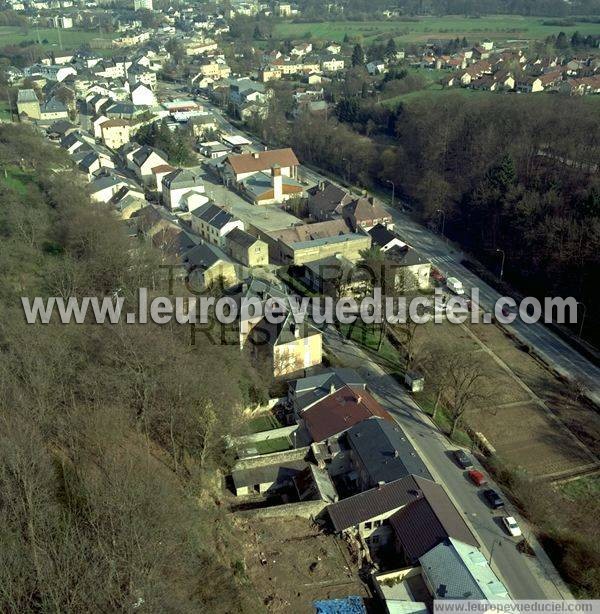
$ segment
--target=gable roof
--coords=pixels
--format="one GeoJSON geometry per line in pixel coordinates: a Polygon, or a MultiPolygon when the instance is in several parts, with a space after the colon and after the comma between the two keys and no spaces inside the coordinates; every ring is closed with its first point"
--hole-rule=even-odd
{"type": "Polygon", "coordinates": [[[404,244],[396,233],[392,232],[388,228],[381,224],[377,224],[372,228],[368,231],[372,238],[373,243],[382,247],[386,246],[395,240],[401,241],[404,244]]]}
{"type": "Polygon", "coordinates": [[[236,220],[236,219],[233,215],[217,205],[211,202],[206,202],[194,210],[192,214],[211,226],[218,229],[222,228],[229,223],[236,220]]]}
{"type": "Polygon", "coordinates": [[[272,238],[277,239],[287,244],[301,243],[307,241],[311,241],[343,235],[353,234],[345,221],[341,219],[339,219],[310,224],[305,224],[271,232],[269,234],[272,238]]]}
{"type": "Polygon", "coordinates": [[[380,218],[390,218],[391,216],[374,197],[358,197],[344,207],[344,214],[352,215],[357,221],[367,221],[380,218]]]}
{"type": "Polygon", "coordinates": [[[228,155],[227,160],[236,174],[257,172],[269,169],[277,164],[283,168],[288,167],[298,166],[299,162],[291,148],[280,149],[234,155],[228,155]]]}
{"type": "Polygon", "coordinates": [[[390,517],[390,524],[408,559],[415,561],[447,538],[451,537],[475,547],[480,545],[442,487],[435,483],[435,487],[427,485],[422,497],[411,504],[401,509],[390,517]]]}
{"type": "Polygon", "coordinates": [[[374,418],[369,420],[364,420],[348,430],[346,437],[349,445],[358,459],[371,484],[386,483],[402,478],[408,475],[416,475],[429,479],[433,478],[423,462],[399,425],[394,422],[374,418]]]}
{"type": "Polygon", "coordinates": [[[248,248],[255,244],[259,239],[247,232],[239,228],[235,228],[226,235],[228,241],[233,242],[242,247],[248,248]]]}
{"type": "Polygon", "coordinates": [[[322,214],[330,214],[334,212],[339,208],[349,203],[352,198],[346,191],[329,181],[325,181],[313,187],[308,190],[309,198],[309,208],[322,214]]]}
{"type": "Polygon", "coordinates": [[[482,553],[478,549],[451,538],[441,543],[424,555],[419,560],[423,574],[427,577],[429,585],[433,588],[433,599],[497,600],[509,598],[508,591],[492,570],[482,553]]]}
{"type": "Polygon", "coordinates": [[[363,492],[347,498],[328,506],[327,510],[336,532],[340,532],[373,518],[398,509],[407,505],[421,497],[424,490],[432,484],[436,486],[432,481],[416,476],[409,476],[363,492]]]}
{"type": "Polygon", "coordinates": [[[177,168],[161,179],[164,186],[170,189],[177,189],[189,187],[196,187],[202,185],[202,176],[196,169],[187,169],[177,168]]]}
{"type": "Polygon", "coordinates": [[[383,407],[372,396],[369,392],[358,386],[344,385],[335,392],[327,396],[313,405],[303,413],[302,417],[306,427],[313,440],[317,442],[322,441],[332,436],[343,432],[362,421],[374,417],[382,418],[391,421],[391,417],[383,407]]]}
{"type": "Polygon", "coordinates": [[[147,145],[143,145],[132,154],[132,160],[139,168],[149,159],[152,154],[155,154],[161,158],[166,161],[166,156],[161,152],[147,145]]]}

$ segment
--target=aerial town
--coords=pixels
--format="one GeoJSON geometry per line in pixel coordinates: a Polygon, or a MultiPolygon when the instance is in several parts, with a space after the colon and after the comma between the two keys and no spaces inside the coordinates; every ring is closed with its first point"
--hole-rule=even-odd
{"type": "MultiPolygon", "coordinates": [[[[600,485],[600,388],[594,296],[600,240],[598,163],[600,95],[600,17],[527,17],[487,15],[453,26],[462,17],[409,13],[405,3],[376,3],[366,18],[355,2],[322,4],[322,20],[314,3],[153,1],[7,0],[2,8],[0,167],[5,212],[0,220],[7,275],[2,306],[40,286],[40,295],[83,296],[84,289],[117,299],[151,270],[152,296],[208,296],[285,305],[278,324],[250,314],[231,327],[186,327],[183,336],[153,324],[149,333],[104,333],[104,324],[91,325],[83,341],[63,335],[35,340],[1,324],[3,410],[56,397],[55,418],[13,428],[47,454],[48,462],[33,458],[30,483],[18,455],[2,454],[2,491],[25,503],[6,514],[30,519],[5,531],[16,575],[2,571],[1,611],[237,611],[422,614],[446,600],[502,601],[594,599],[600,595],[600,546],[594,522],[600,485]],[[365,299],[383,282],[401,297],[442,297],[434,311],[442,323],[344,324],[295,319],[295,302],[302,298],[365,299]],[[575,297],[576,324],[515,320],[519,298],[562,294],[575,297]],[[45,476],[41,506],[77,502],[62,518],[86,517],[67,539],[51,522],[28,514],[38,503],[34,475],[45,476]],[[52,553],[92,535],[119,533],[116,538],[92,537],[76,560],[94,559],[89,575],[111,577],[91,600],[93,580],[52,553]],[[165,480],[133,505],[110,500],[110,491],[130,492],[124,477],[101,489],[102,475],[135,474],[140,457],[139,484],[165,480]],[[93,227],[99,218],[120,237],[100,257],[107,274],[79,262],[105,231],[93,227]],[[133,549],[164,540],[173,556],[157,546],[137,559],[115,546],[121,539],[133,549]],[[452,300],[487,323],[452,323],[452,300]],[[89,413],[115,402],[128,409],[89,420],[89,413]],[[188,559],[178,550],[187,540],[202,544],[188,559]],[[28,348],[57,370],[15,354],[28,348]],[[64,592],[51,587],[65,573],[64,592]],[[507,294],[518,302],[495,307],[507,294]],[[114,528],[127,513],[136,521],[114,528]],[[15,213],[18,201],[31,213],[15,213]]],[[[8,418],[2,445],[17,441],[8,418]]]]}

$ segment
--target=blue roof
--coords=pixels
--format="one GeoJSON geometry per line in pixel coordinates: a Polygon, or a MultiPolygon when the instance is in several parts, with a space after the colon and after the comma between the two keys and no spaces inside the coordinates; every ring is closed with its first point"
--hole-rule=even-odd
{"type": "Polygon", "coordinates": [[[359,596],[350,596],[346,598],[323,600],[318,600],[313,602],[317,614],[366,614],[366,610],[362,598],[359,596]]]}

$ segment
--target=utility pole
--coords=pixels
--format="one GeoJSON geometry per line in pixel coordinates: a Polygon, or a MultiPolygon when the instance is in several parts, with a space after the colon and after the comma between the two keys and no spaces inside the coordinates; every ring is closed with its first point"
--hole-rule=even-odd
{"type": "Polygon", "coordinates": [[[386,180],[386,182],[392,185],[392,199],[391,204],[392,208],[394,208],[395,200],[395,186],[394,182],[390,180],[386,180]]]}
{"type": "Polygon", "coordinates": [[[502,255],[501,267],[499,276],[501,280],[503,279],[504,269],[506,254],[504,250],[497,247],[496,251],[497,253],[501,253],[502,255]]]}
{"type": "Polygon", "coordinates": [[[583,303],[578,301],[577,303],[579,306],[580,304],[583,309],[578,335],[578,338],[581,338],[583,329],[584,322],[587,310],[586,307],[587,306],[583,303]]]}
{"type": "Polygon", "coordinates": [[[492,559],[495,545],[496,545],[496,542],[500,548],[502,546],[502,542],[500,540],[494,539],[494,540],[491,547],[490,553],[489,564],[491,568],[492,563],[492,559]]]}
{"type": "Polygon", "coordinates": [[[57,25],[58,41],[60,50],[64,49],[63,48],[62,41],[60,24],[58,20],[57,21],[56,23],[57,25]]]}
{"type": "Polygon", "coordinates": [[[442,225],[441,233],[445,238],[445,225],[446,213],[442,209],[438,209],[435,211],[441,215],[441,219],[442,225]]]}

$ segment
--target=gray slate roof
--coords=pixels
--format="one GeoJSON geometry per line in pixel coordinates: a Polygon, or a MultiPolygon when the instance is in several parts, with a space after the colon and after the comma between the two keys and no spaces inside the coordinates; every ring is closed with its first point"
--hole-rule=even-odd
{"type": "Polygon", "coordinates": [[[418,559],[424,572],[433,588],[434,599],[494,600],[509,598],[506,589],[488,565],[486,559],[480,551],[457,540],[447,539],[418,559]]]}
{"type": "Polygon", "coordinates": [[[388,483],[412,474],[429,479],[433,479],[423,462],[401,428],[397,424],[374,418],[358,423],[347,431],[347,440],[349,445],[355,453],[373,485],[383,482],[388,483]]]}
{"type": "Polygon", "coordinates": [[[420,498],[425,488],[432,484],[437,487],[432,481],[415,476],[409,476],[349,497],[329,506],[327,510],[336,532],[340,532],[373,518],[398,509],[420,498]]]}
{"type": "Polygon", "coordinates": [[[195,209],[191,214],[201,219],[214,228],[220,229],[228,223],[236,219],[233,215],[211,202],[208,202],[195,209]]]}

